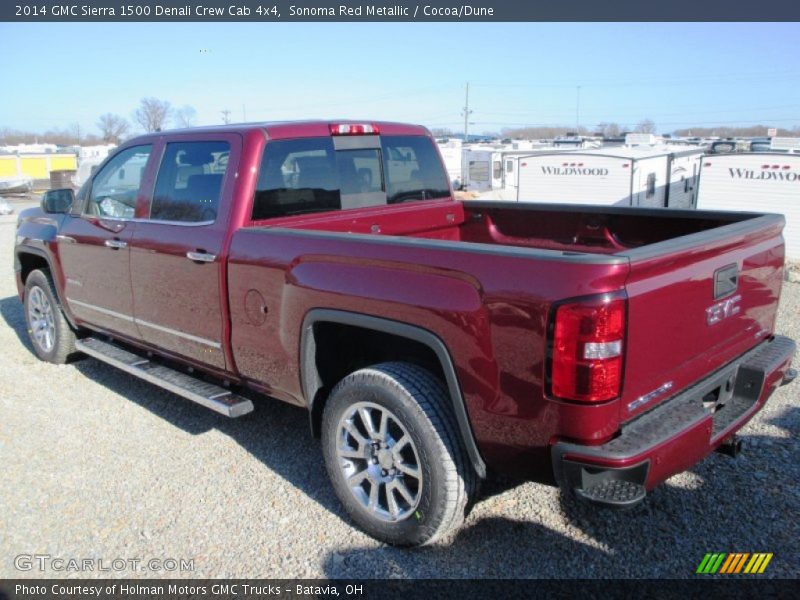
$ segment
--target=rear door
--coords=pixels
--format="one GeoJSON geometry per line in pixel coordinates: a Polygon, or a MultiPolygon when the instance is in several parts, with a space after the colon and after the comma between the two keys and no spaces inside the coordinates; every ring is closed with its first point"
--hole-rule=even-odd
{"type": "Polygon", "coordinates": [[[671,208],[693,208],[695,205],[695,193],[700,162],[700,154],[686,155],[679,154],[674,156],[672,161],[669,175],[670,179],[669,185],[668,206],[671,208]]]}
{"type": "Polygon", "coordinates": [[[241,136],[234,134],[188,134],[168,138],[160,149],[160,158],[152,201],[142,208],[131,245],[130,260],[136,323],[145,341],[170,352],[219,369],[226,367],[223,345],[225,312],[223,304],[224,284],[224,247],[227,234],[228,211],[236,180],[235,169],[241,149],[241,136]]]}

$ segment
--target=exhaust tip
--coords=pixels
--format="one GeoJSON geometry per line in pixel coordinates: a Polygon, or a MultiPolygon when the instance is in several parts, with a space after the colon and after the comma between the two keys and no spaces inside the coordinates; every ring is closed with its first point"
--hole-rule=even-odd
{"type": "Polygon", "coordinates": [[[743,443],[742,439],[735,435],[727,439],[714,450],[721,454],[734,458],[741,454],[743,447],[743,443]]]}

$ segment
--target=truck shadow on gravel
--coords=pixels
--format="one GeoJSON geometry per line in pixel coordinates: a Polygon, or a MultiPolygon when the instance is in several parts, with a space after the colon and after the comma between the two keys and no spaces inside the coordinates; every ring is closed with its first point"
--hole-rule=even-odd
{"type": "Polygon", "coordinates": [[[742,435],[746,451],[736,459],[713,453],[688,473],[653,490],[642,505],[624,512],[599,509],[577,501],[550,487],[533,483],[491,485],[489,492],[450,544],[407,550],[381,545],[344,549],[329,554],[323,563],[327,577],[362,578],[554,578],[691,578],[706,552],[772,552],[776,555],[764,577],[795,577],[800,570],[800,555],[797,542],[800,529],[794,516],[800,513],[800,497],[796,488],[800,467],[794,458],[800,447],[795,434],[800,423],[800,409],[792,406],[768,422],[788,431],[790,438],[752,434],[742,435]],[[521,511],[525,517],[514,518],[521,511]]]}
{"type": "Polygon", "coordinates": [[[17,296],[11,296],[6,298],[0,299],[0,315],[9,327],[14,331],[21,343],[25,346],[27,350],[33,353],[33,348],[28,335],[22,304],[17,296]]]}
{"type": "MultiPolygon", "coordinates": [[[[764,577],[795,577],[800,565],[797,549],[798,526],[793,516],[800,510],[796,488],[796,473],[769,473],[769,481],[762,478],[760,459],[750,464],[713,454],[689,474],[689,484],[668,482],[649,494],[646,503],[626,512],[598,509],[564,497],[561,492],[529,482],[500,495],[471,517],[450,543],[410,551],[377,544],[373,547],[349,548],[329,553],[324,562],[325,575],[334,578],[692,578],[706,552],[775,552],[775,557],[764,577]],[[524,521],[513,517],[521,509],[528,515],[524,521]]],[[[759,438],[760,445],[778,443],[774,438],[759,438]]]]}
{"type": "MultiPolygon", "coordinates": [[[[775,556],[765,576],[795,577],[800,570],[798,523],[794,515],[800,514],[800,496],[797,492],[800,464],[795,458],[800,450],[800,408],[790,407],[766,421],[788,433],[788,437],[744,434],[745,452],[735,460],[714,453],[678,481],[668,481],[650,494],[644,504],[624,513],[602,510],[580,504],[547,486],[506,480],[488,483],[471,515],[451,543],[407,551],[371,541],[363,547],[343,547],[320,558],[325,576],[333,578],[425,578],[691,577],[706,552],[775,552],[775,556]]],[[[348,522],[347,517],[329,485],[318,442],[309,436],[307,411],[272,399],[259,399],[254,413],[233,421],[97,361],[90,359],[74,362],[74,367],[86,377],[190,434],[197,435],[215,429],[225,434],[267,467],[331,513],[348,522]]],[[[0,316],[31,352],[21,305],[16,297],[0,299],[0,316]]]]}
{"type": "MultiPolygon", "coordinates": [[[[235,419],[230,419],[91,358],[85,358],[72,364],[84,377],[137,404],[164,420],[190,434],[197,435],[215,429],[228,436],[268,468],[302,491],[312,499],[331,512],[345,519],[345,514],[328,483],[319,444],[310,434],[307,411],[270,398],[254,399],[255,411],[249,415],[235,419]]],[[[21,343],[33,354],[33,349],[28,336],[22,305],[16,296],[0,299],[0,315],[7,325],[14,330],[21,343]]]]}
{"type": "Polygon", "coordinates": [[[253,413],[234,419],[228,418],[93,359],[89,358],[74,363],[74,367],[86,377],[148,410],[160,418],[190,434],[198,435],[214,429],[223,433],[271,470],[329,511],[345,519],[345,514],[329,485],[318,441],[311,436],[307,410],[273,399],[261,397],[254,398],[255,409],[253,413]]]}

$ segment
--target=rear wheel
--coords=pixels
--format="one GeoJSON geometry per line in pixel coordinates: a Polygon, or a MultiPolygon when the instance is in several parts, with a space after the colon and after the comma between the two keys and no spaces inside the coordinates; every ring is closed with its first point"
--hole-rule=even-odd
{"type": "Polygon", "coordinates": [[[75,335],[64,315],[55,293],[49,270],[42,269],[31,272],[26,279],[24,307],[28,331],[35,352],[40,359],[55,364],[64,364],[75,352],[75,335]]]}
{"type": "Polygon", "coordinates": [[[476,475],[468,461],[452,413],[448,406],[449,399],[443,384],[425,369],[405,363],[384,363],[352,373],[337,385],[327,403],[323,416],[322,444],[327,468],[335,490],[348,513],[359,526],[375,538],[392,544],[409,546],[430,543],[446,537],[462,523],[469,498],[477,482],[476,475]]]}

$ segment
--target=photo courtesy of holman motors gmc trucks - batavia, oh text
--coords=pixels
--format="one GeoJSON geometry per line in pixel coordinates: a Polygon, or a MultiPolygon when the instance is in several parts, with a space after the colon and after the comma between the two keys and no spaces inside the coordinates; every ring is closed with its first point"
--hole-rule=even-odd
{"type": "MultiPolygon", "coordinates": [[[[643,501],[648,491],[718,449],[735,455],[738,430],[760,410],[776,388],[793,380],[794,341],[774,334],[784,266],[783,217],[775,214],[586,205],[456,201],[437,147],[426,128],[398,123],[309,121],[231,125],[153,133],[125,141],[76,193],[68,189],[45,192],[40,207],[19,213],[13,266],[34,350],[42,360],[57,364],[88,355],[232,418],[271,408],[272,398],[306,408],[333,487],[353,521],[376,539],[411,547],[444,539],[459,526],[485,478],[497,473],[554,484],[576,497],[602,507],[627,508],[643,501]]],[[[309,450],[298,431],[297,452],[309,450]]]]}

